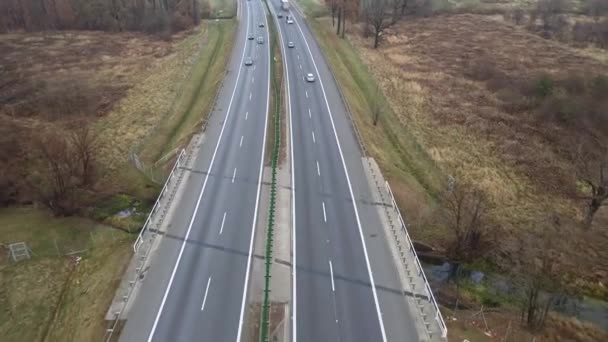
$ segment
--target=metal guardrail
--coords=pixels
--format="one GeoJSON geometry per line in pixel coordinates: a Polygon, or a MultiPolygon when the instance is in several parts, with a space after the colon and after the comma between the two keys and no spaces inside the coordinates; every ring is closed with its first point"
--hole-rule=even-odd
{"type": "MultiPolygon", "coordinates": [[[[185,150],[182,150],[178,156],[169,176],[168,176],[160,193],[141,230],[133,246],[134,254],[140,252],[140,256],[134,256],[135,258],[139,257],[139,266],[135,268],[135,277],[130,280],[125,293],[122,297],[123,304],[120,309],[114,313],[115,317],[110,327],[106,329],[103,340],[107,342],[110,341],[117,327],[123,312],[133,292],[135,283],[142,276],[143,268],[150,253],[151,247],[143,250],[140,248],[144,242],[144,235],[148,233],[154,217],[160,208],[161,201],[167,193],[171,182],[177,175],[177,171],[182,164],[183,159],[187,156],[185,150]]],[[[157,227],[161,225],[167,209],[156,223],[157,227]]],[[[150,247],[156,235],[154,232],[149,241],[150,247]]],[[[173,196],[177,189],[177,184],[174,184],[174,191],[169,195],[173,196]]]]}
{"type": "Polygon", "coordinates": [[[439,325],[443,339],[447,337],[447,327],[441,313],[429,283],[426,277],[421,264],[418,257],[411,239],[407,230],[407,227],[403,219],[398,207],[391,189],[388,182],[385,183],[386,188],[391,198],[391,202],[393,209],[397,212],[398,216],[401,226],[401,230],[404,232],[409,249],[412,254],[413,255],[418,272],[418,275],[422,277],[424,281],[425,289],[427,293],[429,300],[432,304],[435,310],[435,319],[439,325]]]}
{"type": "Polygon", "coordinates": [[[185,150],[182,149],[172,169],[170,174],[166,180],[160,193],[141,230],[133,246],[134,253],[136,253],[143,242],[143,235],[147,232],[148,228],[151,223],[152,218],[156,212],[159,206],[159,204],[165,193],[168,187],[169,183],[175,175],[175,171],[180,165],[181,160],[185,154],[185,150]]]}

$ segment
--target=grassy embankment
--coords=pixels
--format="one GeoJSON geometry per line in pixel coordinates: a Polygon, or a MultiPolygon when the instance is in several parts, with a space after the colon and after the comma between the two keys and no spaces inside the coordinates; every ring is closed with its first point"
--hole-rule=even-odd
{"type": "Polygon", "coordinates": [[[3,242],[26,241],[34,254],[32,259],[9,265],[6,249],[0,248],[0,331],[3,341],[87,341],[99,339],[103,334],[105,327],[103,319],[131,252],[131,239],[129,235],[86,219],[78,218],[52,218],[46,211],[30,208],[0,209],[0,234],[3,242]],[[83,259],[76,265],[74,257],[58,256],[58,247],[60,254],[86,249],[84,253],[78,253],[83,259]]]}
{"type": "MultiPolygon", "coordinates": [[[[72,57],[67,72],[82,72],[82,78],[105,85],[120,85],[113,94],[119,99],[111,110],[92,123],[101,144],[98,158],[104,171],[97,185],[105,194],[90,213],[95,219],[120,227],[138,229],[145,215],[145,208],[156,195],[159,188],[131,166],[128,156],[133,146],[153,140],[159,150],[170,150],[187,142],[187,137],[200,128],[199,124],[211,108],[211,101],[223,75],[236,25],[234,20],[205,21],[195,30],[172,37],[170,42],[146,42],[139,56],[128,50],[129,45],[140,44],[138,34],[78,33],[63,33],[53,36],[52,50],[40,43],[41,48],[57,57],[73,45],[63,44],[62,40],[88,45],[99,39],[103,41],[125,42],[127,50],[120,50],[99,43],[97,55],[77,62],[72,57]],[[134,206],[141,212],[129,218],[116,218],[115,213],[134,206]],[[148,48],[154,44],[162,48],[148,48]]],[[[99,339],[105,326],[103,319],[123,270],[130,257],[133,236],[84,218],[56,218],[45,210],[33,208],[0,209],[0,244],[25,240],[35,254],[31,260],[11,265],[4,258],[0,260],[0,335],[3,341],[43,340],[54,341],[86,341],[99,339]],[[85,249],[77,267],[72,258],[57,255],[85,249]]],[[[21,69],[39,68],[39,64],[29,58],[21,69]]],[[[15,50],[19,52],[19,37],[9,36],[15,50]]],[[[47,78],[58,71],[54,69],[37,72],[47,78]]],[[[30,56],[37,56],[33,52],[39,45],[28,46],[30,56]]],[[[42,118],[35,125],[50,124],[42,118]]],[[[157,155],[150,151],[151,163],[157,155]]],[[[58,72],[66,72],[65,64],[58,72]]]]}
{"type": "Polygon", "coordinates": [[[370,156],[376,159],[383,171],[404,211],[408,213],[407,217],[410,222],[417,222],[424,214],[427,204],[433,202],[437,193],[441,188],[445,177],[426,152],[420,146],[408,125],[395,124],[401,120],[392,109],[382,91],[378,91],[378,84],[348,40],[339,39],[327,26],[328,22],[323,19],[317,19],[310,23],[327,57],[352,112],[353,118],[362,136],[363,143],[370,156]],[[376,105],[374,101],[379,101],[382,112],[375,127],[370,109],[376,105]]]}
{"type": "Polygon", "coordinates": [[[149,163],[155,163],[165,161],[171,158],[166,158],[167,154],[174,154],[179,147],[186,145],[192,135],[199,131],[214,105],[214,100],[219,87],[225,75],[226,66],[232,46],[229,42],[233,42],[236,26],[233,20],[221,20],[208,22],[204,24],[207,30],[205,46],[202,50],[196,62],[192,67],[189,78],[178,93],[176,100],[163,121],[150,133],[149,138],[142,143],[141,158],[149,163]]]}

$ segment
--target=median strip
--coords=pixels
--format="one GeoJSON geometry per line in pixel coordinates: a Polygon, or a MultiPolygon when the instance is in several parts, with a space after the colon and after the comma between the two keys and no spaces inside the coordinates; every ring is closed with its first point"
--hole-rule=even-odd
{"type": "MultiPolygon", "coordinates": [[[[272,89],[274,100],[273,126],[274,130],[273,139],[273,145],[271,153],[271,169],[272,175],[270,188],[269,212],[266,242],[265,261],[264,292],[262,311],[260,339],[261,342],[269,342],[269,337],[270,287],[271,269],[273,250],[274,232],[277,186],[277,169],[281,138],[280,133],[280,119],[281,97],[280,86],[277,81],[277,75],[282,75],[277,73],[275,51],[277,47],[276,30],[275,24],[271,17],[268,21],[271,44],[271,59],[270,57],[271,67],[272,89]]],[[[264,2],[270,14],[271,12],[269,6],[266,0],[264,2]]]]}

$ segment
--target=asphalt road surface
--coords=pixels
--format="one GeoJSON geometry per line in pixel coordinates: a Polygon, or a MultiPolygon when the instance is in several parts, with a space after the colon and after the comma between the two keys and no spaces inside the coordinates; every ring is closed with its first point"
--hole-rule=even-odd
{"type": "Polygon", "coordinates": [[[269,80],[269,39],[265,8],[260,1],[239,1],[239,27],[224,86],[220,92],[216,109],[209,121],[202,146],[196,160],[196,167],[186,176],[187,188],[171,221],[171,225],[154,254],[144,282],[129,314],[120,341],[239,341],[244,333],[244,321],[251,266],[252,252],[260,193],[268,114],[269,80]],[[250,56],[253,60],[253,65],[245,67],[244,62],[250,56]],[[257,37],[264,37],[263,45],[257,42],[257,37]],[[248,35],[253,35],[256,39],[248,40],[248,35]]]}
{"type": "Polygon", "coordinates": [[[292,341],[342,341],[346,342],[401,341],[419,341],[410,306],[400,291],[401,286],[376,207],[370,202],[372,197],[361,160],[362,154],[358,146],[335,82],[315,40],[298,11],[293,8],[288,11],[282,11],[279,0],[271,0],[275,19],[278,24],[286,68],[288,101],[287,106],[290,125],[292,183],[294,187],[292,215],[292,262],[295,266],[292,277],[292,341]],[[316,80],[310,83],[304,78],[311,72],[316,80]],[[286,14],[294,19],[294,24],[287,24],[286,14]],[[294,42],[294,48],[288,48],[288,42],[294,42]],[[283,18],[276,18],[279,12],[283,14],[283,18]]]}

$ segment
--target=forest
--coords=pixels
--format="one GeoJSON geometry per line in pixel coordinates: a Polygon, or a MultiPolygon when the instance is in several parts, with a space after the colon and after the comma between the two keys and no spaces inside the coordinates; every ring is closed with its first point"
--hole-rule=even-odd
{"type": "Polygon", "coordinates": [[[198,23],[202,13],[203,17],[205,13],[198,0],[55,0],[1,0],[0,5],[0,32],[20,31],[65,30],[81,29],[86,30],[123,31],[135,31],[158,32],[170,29],[174,31],[182,30],[198,23]]]}

